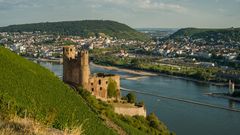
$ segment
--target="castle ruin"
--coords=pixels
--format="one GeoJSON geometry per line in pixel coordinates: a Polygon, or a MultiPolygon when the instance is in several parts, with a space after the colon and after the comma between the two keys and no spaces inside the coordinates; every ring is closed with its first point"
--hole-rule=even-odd
{"type": "Polygon", "coordinates": [[[89,56],[88,51],[84,50],[80,51],[76,51],[76,48],[73,46],[66,46],[64,47],[63,48],[63,81],[67,83],[82,87],[92,93],[92,95],[96,96],[98,98],[105,99],[109,98],[108,93],[108,89],[110,82],[115,82],[116,86],[115,88],[116,92],[116,96],[115,96],[118,100],[120,97],[120,77],[119,75],[107,74],[100,73],[96,74],[92,74],[90,73],[89,60],[89,56]]]}

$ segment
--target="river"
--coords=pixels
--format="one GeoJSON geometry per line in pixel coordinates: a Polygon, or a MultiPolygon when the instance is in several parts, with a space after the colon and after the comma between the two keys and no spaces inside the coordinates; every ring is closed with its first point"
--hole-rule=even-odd
{"type": "MultiPolygon", "coordinates": [[[[160,120],[164,122],[170,130],[175,132],[178,135],[240,135],[240,112],[236,112],[192,104],[171,100],[159,98],[154,96],[147,95],[136,93],[137,97],[139,101],[144,101],[148,113],[153,112],[158,116],[160,120]]],[[[142,78],[135,80],[121,79],[121,87],[136,90],[136,91],[153,93],[153,94],[185,99],[192,100],[200,102],[207,103],[214,105],[236,109],[240,109],[240,103],[231,101],[227,99],[218,98],[214,97],[209,97],[203,93],[218,92],[227,92],[229,88],[215,86],[208,84],[201,83],[190,81],[185,80],[172,77],[160,76],[149,76],[151,77],[142,78]]],[[[54,63],[46,62],[40,62],[39,64],[49,69],[54,72],[58,76],[62,77],[62,65],[54,63]]],[[[118,74],[124,77],[128,76],[131,77],[136,76],[136,75],[114,70],[108,70],[91,66],[91,72],[94,73],[98,72],[111,73],[118,74]]],[[[122,95],[127,95],[123,90],[122,95]]]]}

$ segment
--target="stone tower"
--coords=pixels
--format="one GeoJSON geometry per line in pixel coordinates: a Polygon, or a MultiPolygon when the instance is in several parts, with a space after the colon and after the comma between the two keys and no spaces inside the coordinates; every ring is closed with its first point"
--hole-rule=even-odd
{"type": "Polygon", "coordinates": [[[76,86],[80,86],[87,90],[97,97],[98,98],[103,99],[107,99],[108,97],[108,85],[112,83],[108,82],[112,80],[116,83],[116,88],[114,89],[118,92],[117,93],[114,97],[109,97],[112,98],[120,99],[120,76],[118,75],[100,73],[98,74],[90,75],[89,60],[89,55],[88,51],[84,50],[78,52],[75,48],[74,46],[67,46],[63,47],[63,81],[69,84],[76,86]]]}
{"type": "Polygon", "coordinates": [[[79,82],[81,86],[85,89],[88,89],[89,79],[90,74],[89,61],[89,56],[88,51],[84,50],[82,51],[80,51],[78,57],[80,57],[80,77],[79,75],[80,80],[79,81],[81,82],[79,82]]]}
{"type": "Polygon", "coordinates": [[[64,47],[63,48],[63,81],[69,83],[81,86],[85,89],[88,89],[89,78],[90,74],[89,63],[89,56],[88,51],[83,51],[85,50],[78,52],[76,51],[74,46],[66,46],[64,47]]]}
{"type": "Polygon", "coordinates": [[[71,82],[72,68],[73,65],[71,64],[71,60],[75,59],[76,55],[76,51],[74,46],[64,46],[63,49],[63,81],[66,82],[71,82]]]}

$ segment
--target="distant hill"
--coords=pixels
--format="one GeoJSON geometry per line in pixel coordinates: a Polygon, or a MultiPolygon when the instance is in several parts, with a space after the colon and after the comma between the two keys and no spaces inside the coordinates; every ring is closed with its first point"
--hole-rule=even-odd
{"type": "Polygon", "coordinates": [[[219,40],[226,41],[226,42],[233,41],[240,42],[240,28],[236,28],[218,29],[208,29],[190,28],[184,28],[179,30],[170,36],[170,39],[179,39],[183,38],[188,37],[192,39],[204,39],[206,41],[210,41],[214,40],[215,41],[219,40]]]}
{"type": "Polygon", "coordinates": [[[139,32],[132,28],[124,24],[113,21],[105,20],[86,20],[82,21],[73,21],[53,22],[36,23],[30,24],[12,25],[5,27],[0,27],[0,32],[29,32],[38,31],[50,33],[54,33],[62,35],[76,35],[86,37],[97,35],[97,34],[102,33],[112,37],[116,37],[120,39],[128,39],[145,40],[149,40],[150,38],[144,34],[139,32]]]}
{"type": "MultiPolygon", "coordinates": [[[[92,111],[85,102],[84,99],[73,90],[66,85],[57,77],[53,73],[39,65],[25,59],[17,55],[2,47],[0,47],[0,116],[12,115],[16,114],[19,116],[23,117],[27,116],[47,125],[58,129],[71,128],[71,126],[83,125],[84,134],[91,135],[105,135],[116,134],[113,130],[106,127],[103,121],[99,118],[97,114],[92,111]]],[[[1,124],[1,118],[0,121],[1,124]]]]}

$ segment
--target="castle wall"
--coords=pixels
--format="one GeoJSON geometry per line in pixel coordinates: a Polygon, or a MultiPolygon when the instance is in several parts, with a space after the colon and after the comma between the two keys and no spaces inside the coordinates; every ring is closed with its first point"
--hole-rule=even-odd
{"type": "Polygon", "coordinates": [[[109,79],[110,79],[114,80],[117,84],[117,98],[120,98],[120,76],[114,75],[116,76],[106,76],[102,77],[101,75],[101,77],[97,76],[92,76],[89,80],[89,91],[94,95],[98,97],[105,98],[107,98],[108,97],[107,92],[108,85],[109,83],[109,79]]]}
{"type": "Polygon", "coordinates": [[[75,84],[79,84],[80,77],[79,76],[80,71],[79,67],[80,65],[78,61],[76,60],[71,60],[65,59],[64,62],[64,69],[63,78],[65,82],[67,82],[75,84]]]}
{"type": "Polygon", "coordinates": [[[89,60],[89,56],[88,51],[81,51],[77,54],[74,46],[67,46],[63,48],[63,81],[69,83],[81,86],[85,89],[89,91],[94,95],[97,97],[108,99],[107,91],[109,80],[110,79],[114,80],[117,84],[117,98],[120,99],[120,76],[116,75],[99,74],[91,76],[90,75],[89,60]]]}
{"type": "Polygon", "coordinates": [[[145,108],[143,107],[130,107],[132,108],[128,107],[114,106],[114,111],[115,113],[124,115],[133,116],[137,115],[146,117],[147,113],[145,108]]]}
{"type": "Polygon", "coordinates": [[[82,51],[77,54],[74,46],[67,46],[63,48],[63,81],[68,83],[72,83],[83,87],[84,89],[88,89],[88,84],[90,72],[88,61],[88,52],[86,51],[82,51]]]}

